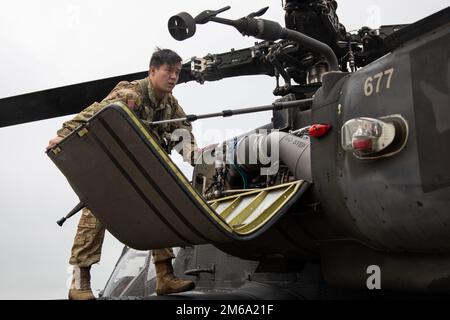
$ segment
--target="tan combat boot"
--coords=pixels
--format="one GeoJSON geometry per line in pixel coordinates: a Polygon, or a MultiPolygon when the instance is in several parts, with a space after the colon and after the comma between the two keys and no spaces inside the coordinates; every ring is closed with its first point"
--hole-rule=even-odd
{"type": "Polygon", "coordinates": [[[68,296],[69,300],[94,300],[96,299],[92,292],[90,284],[90,267],[82,267],[74,266],[73,273],[72,281],[68,296]]]}
{"type": "Polygon", "coordinates": [[[186,291],[194,289],[195,285],[193,281],[179,279],[174,276],[173,272],[173,268],[171,262],[171,258],[166,260],[155,263],[156,275],[156,291],[157,295],[164,295],[172,293],[177,293],[186,291]]]}

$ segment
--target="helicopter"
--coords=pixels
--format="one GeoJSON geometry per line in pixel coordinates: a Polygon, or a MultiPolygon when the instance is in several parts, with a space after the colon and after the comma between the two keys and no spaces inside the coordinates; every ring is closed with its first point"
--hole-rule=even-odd
{"type": "MultiPolygon", "coordinates": [[[[169,234],[158,242],[150,235],[143,235],[128,227],[119,229],[112,221],[109,229],[124,243],[139,249],[151,249],[155,245],[182,246],[175,262],[176,271],[196,280],[199,293],[183,294],[182,298],[317,298],[337,290],[352,289],[349,293],[367,294],[368,267],[379,267],[383,289],[404,292],[446,292],[446,229],[445,211],[447,179],[446,150],[438,147],[446,143],[448,97],[440,95],[433,88],[448,85],[448,73],[438,71],[448,63],[448,8],[411,25],[386,26],[378,30],[362,29],[355,35],[347,34],[335,15],[336,5],[333,1],[305,1],[312,6],[303,6],[298,2],[286,1],[286,29],[271,21],[258,19],[265,11],[260,10],[236,21],[217,17],[223,10],[208,10],[193,18],[184,12],[169,19],[169,31],[180,39],[194,34],[196,25],[213,21],[234,26],[242,33],[262,38],[263,42],[247,49],[193,59],[184,66],[180,81],[208,81],[248,74],[265,74],[277,78],[274,94],[282,98],[268,107],[274,108],[272,121],[269,125],[225,142],[225,156],[255,155],[254,150],[265,149],[276,139],[280,147],[280,170],[273,175],[259,173],[264,166],[259,163],[228,165],[213,152],[214,163],[196,165],[191,185],[185,184],[157,146],[150,146],[156,160],[160,161],[168,180],[172,180],[191,207],[183,221],[195,220],[196,235],[169,234]],[[320,24],[310,29],[300,23],[307,20],[320,24]],[[275,134],[263,135],[260,131],[278,129],[275,134]],[[428,59],[430,50],[444,54],[428,59]],[[259,209],[265,218],[251,214],[259,209]],[[239,205],[252,210],[239,210],[239,205]],[[285,84],[279,85],[280,76],[285,84]]],[[[149,255],[126,248],[103,293],[103,297],[150,296],[153,284],[148,266],[149,255]],[[139,271],[132,277],[119,278],[118,274],[140,258],[139,271]]],[[[103,113],[105,117],[119,109],[116,105],[103,113]]],[[[183,226],[176,225],[174,234],[182,232],[183,226]]],[[[108,223],[108,217],[99,215],[99,219],[108,223]]],[[[190,122],[202,117],[191,115],[190,122]]],[[[232,116],[228,110],[221,115],[232,116]]]]}

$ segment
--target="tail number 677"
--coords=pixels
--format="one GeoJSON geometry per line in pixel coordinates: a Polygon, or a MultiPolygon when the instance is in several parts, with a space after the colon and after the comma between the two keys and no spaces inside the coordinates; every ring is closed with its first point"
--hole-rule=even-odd
{"type": "Polygon", "coordinates": [[[381,72],[374,75],[373,77],[371,76],[366,79],[364,85],[364,92],[365,96],[371,96],[375,91],[375,93],[379,93],[382,88],[384,88],[383,84],[384,84],[386,89],[390,89],[391,79],[394,72],[394,68],[389,69],[381,72]]]}

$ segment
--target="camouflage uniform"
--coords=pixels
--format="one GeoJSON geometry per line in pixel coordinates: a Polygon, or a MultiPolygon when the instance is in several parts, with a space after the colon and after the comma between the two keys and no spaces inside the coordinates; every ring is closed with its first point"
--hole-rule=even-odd
{"type": "MultiPolygon", "coordinates": [[[[196,146],[195,140],[192,134],[192,127],[190,123],[186,122],[175,122],[153,127],[148,126],[148,122],[153,121],[185,117],[185,114],[178,102],[172,94],[166,94],[158,104],[151,82],[147,78],[140,80],[131,82],[123,81],[116,86],[102,102],[95,102],[76,116],[71,120],[64,123],[62,129],[58,130],[58,136],[65,137],[79,126],[85,122],[104,107],[114,102],[120,101],[133,110],[153,136],[170,152],[177,143],[170,140],[171,133],[177,129],[187,129],[191,138],[191,143],[187,147],[187,153],[183,158],[190,157],[192,163],[196,146]]],[[[88,267],[100,261],[101,250],[104,237],[105,229],[95,217],[89,209],[85,208],[81,215],[73,245],[69,263],[81,267],[88,267]]],[[[152,254],[154,262],[163,261],[174,257],[172,248],[152,250],[152,254]]]]}

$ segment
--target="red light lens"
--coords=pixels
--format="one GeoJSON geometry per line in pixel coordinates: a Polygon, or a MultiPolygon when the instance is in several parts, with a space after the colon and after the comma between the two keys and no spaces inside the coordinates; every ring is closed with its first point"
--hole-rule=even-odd
{"type": "Polygon", "coordinates": [[[309,136],[318,138],[323,136],[328,133],[331,128],[331,125],[327,124],[313,124],[309,129],[309,136]]]}
{"type": "Polygon", "coordinates": [[[368,138],[360,138],[352,140],[352,143],[354,150],[363,151],[371,151],[373,146],[372,139],[368,138]]]}

